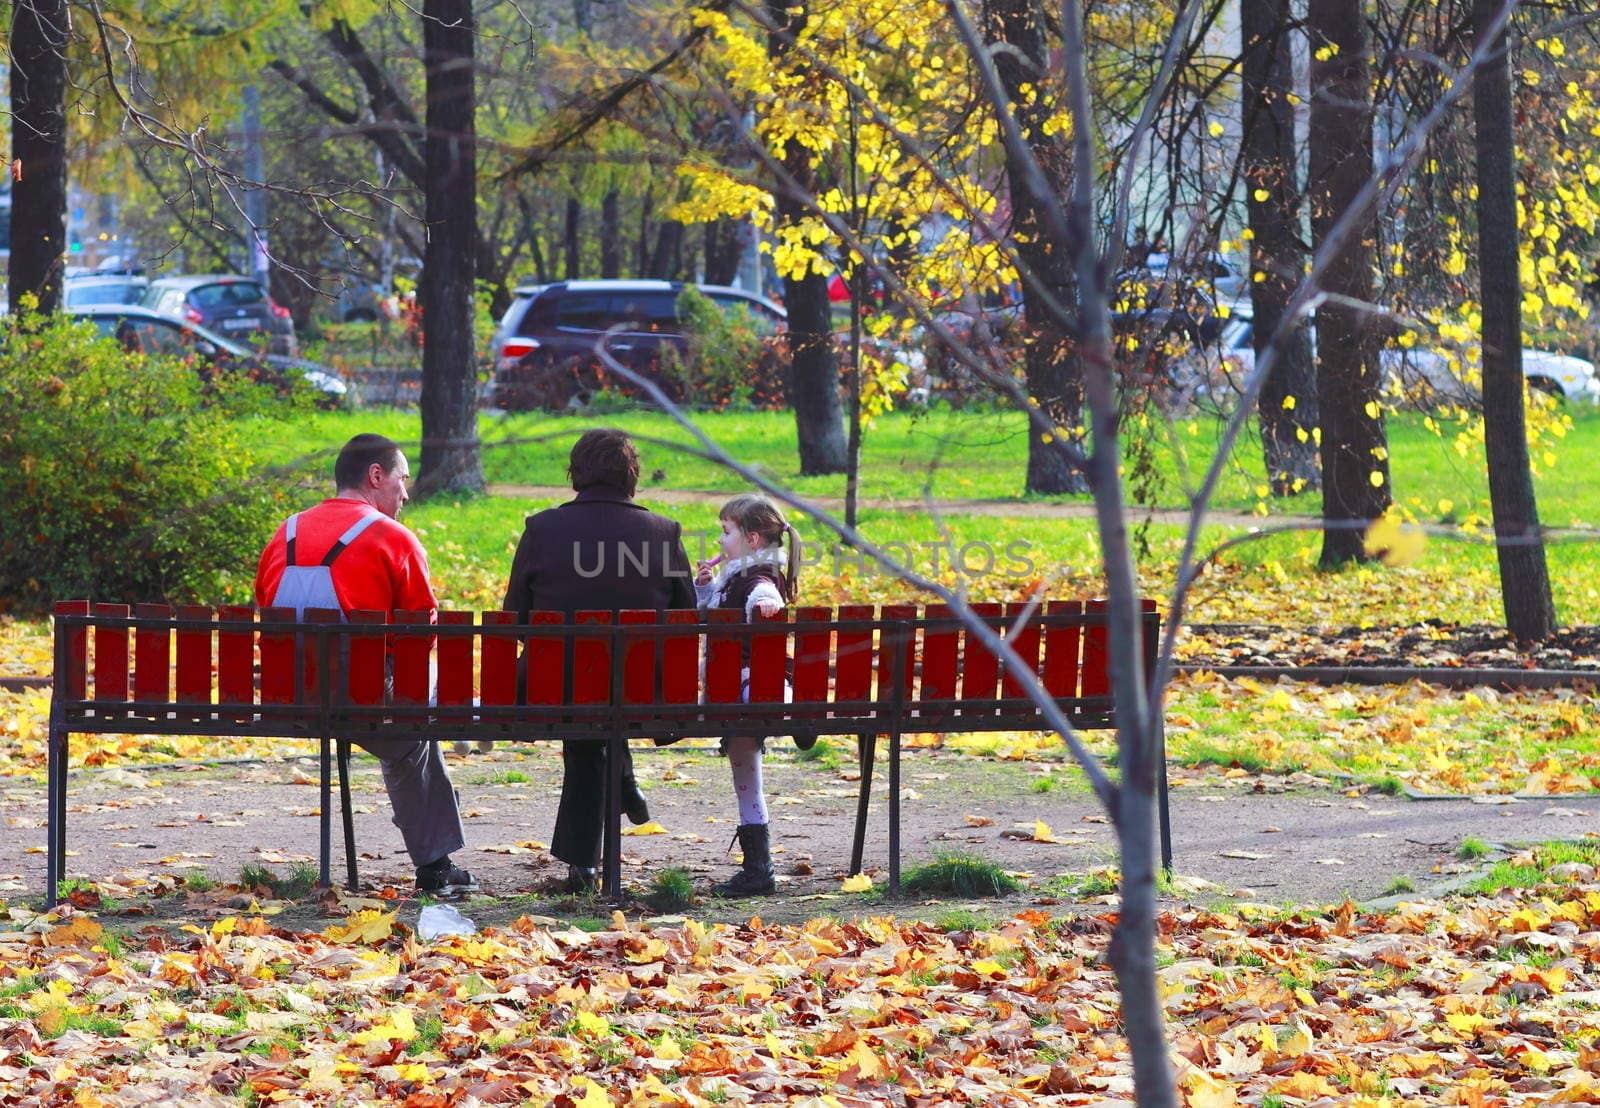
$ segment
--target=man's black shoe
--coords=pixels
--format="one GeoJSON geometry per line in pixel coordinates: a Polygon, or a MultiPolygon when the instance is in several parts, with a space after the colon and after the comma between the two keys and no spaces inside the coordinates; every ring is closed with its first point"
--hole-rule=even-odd
{"type": "Polygon", "coordinates": [[[592,895],[598,887],[597,870],[593,867],[584,867],[569,865],[567,879],[565,885],[565,891],[572,895],[592,895]]]}
{"type": "Polygon", "coordinates": [[[478,885],[469,872],[453,863],[447,854],[440,859],[417,868],[416,883],[419,891],[433,896],[450,897],[476,890],[478,885]]]}
{"type": "Polygon", "coordinates": [[[810,751],[816,744],[819,737],[815,735],[800,735],[794,737],[794,742],[799,751],[810,751]]]}
{"type": "Polygon", "coordinates": [[[650,814],[647,801],[633,777],[624,777],[622,781],[621,806],[623,814],[636,826],[649,822],[650,814]]]}

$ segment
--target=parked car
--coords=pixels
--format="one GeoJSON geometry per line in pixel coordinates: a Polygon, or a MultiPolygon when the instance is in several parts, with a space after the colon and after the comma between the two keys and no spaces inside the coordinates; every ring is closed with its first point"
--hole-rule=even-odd
{"type": "Polygon", "coordinates": [[[346,383],[328,368],[307,360],[272,354],[263,355],[187,319],[136,306],[124,305],[104,305],[66,310],[68,315],[91,322],[107,337],[116,339],[129,353],[157,354],[196,360],[215,372],[254,373],[265,380],[289,380],[298,376],[320,393],[325,403],[340,404],[349,392],[346,383]]]}
{"type": "Polygon", "coordinates": [[[386,297],[381,286],[371,282],[356,280],[343,285],[334,307],[334,313],[341,322],[377,322],[384,313],[383,301],[386,297]]]}
{"type": "Polygon", "coordinates": [[[275,303],[262,285],[252,278],[227,275],[161,277],[152,281],[140,302],[144,307],[223,333],[240,342],[257,334],[271,354],[292,356],[298,351],[290,312],[275,303]]]}
{"type": "Polygon", "coordinates": [[[65,277],[63,283],[63,306],[68,310],[106,304],[139,304],[150,282],[142,276],[122,273],[90,273],[65,277]]]}
{"type": "MultiPolygon", "coordinates": [[[[607,341],[608,351],[631,368],[653,365],[667,346],[681,353],[688,345],[676,307],[685,283],[656,280],[582,280],[519,287],[494,336],[495,375],[491,384],[490,403],[503,407],[547,406],[563,402],[535,379],[571,361],[592,358],[602,337],[616,328],[607,341]]],[[[765,298],[726,286],[696,285],[702,294],[723,309],[748,311],[761,331],[775,335],[786,327],[785,310],[765,298]]]]}
{"type": "MultiPolygon", "coordinates": [[[[1250,282],[1248,270],[1223,254],[1213,251],[1182,269],[1178,276],[1182,279],[1207,289],[1214,299],[1235,298],[1248,292],[1250,282]]],[[[1143,268],[1158,280],[1165,280],[1173,268],[1170,254],[1166,252],[1152,252],[1143,260],[1143,268]]]]}
{"type": "MultiPolygon", "coordinates": [[[[1434,407],[1441,401],[1475,406],[1482,400],[1478,385],[1461,379],[1452,368],[1452,359],[1440,350],[1416,347],[1385,346],[1379,353],[1386,386],[1412,407],[1434,407]]],[[[1215,346],[1198,352],[1183,376],[1193,378],[1198,391],[1218,393],[1239,385],[1254,368],[1253,323],[1249,315],[1238,315],[1229,320],[1215,346]]],[[[1600,402],[1600,381],[1594,363],[1580,358],[1540,349],[1524,349],[1521,366],[1529,387],[1564,400],[1600,402]]],[[[1478,348],[1467,347],[1465,361],[1470,374],[1480,373],[1478,348]]]]}

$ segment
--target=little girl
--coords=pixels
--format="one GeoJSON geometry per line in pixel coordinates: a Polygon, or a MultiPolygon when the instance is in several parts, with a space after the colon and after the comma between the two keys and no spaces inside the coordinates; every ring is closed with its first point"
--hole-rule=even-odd
{"type": "MultiPolygon", "coordinates": [[[[799,572],[799,535],[772,502],[760,495],[742,495],[729,500],[720,511],[720,557],[699,564],[695,585],[699,606],[740,609],[748,622],[756,612],[773,616],[796,597],[799,572]],[[719,576],[713,577],[712,567],[720,564],[719,576]]],[[[743,854],[742,869],[730,879],[714,886],[713,893],[730,898],[769,894],[775,891],[768,817],[762,783],[763,738],[742,736],[723,738],[721,751],[728,757],[739,807],[737,835],[743,854]]],[[[744,670],[744,698],[748,701],[749,669],[744,670]]]]}

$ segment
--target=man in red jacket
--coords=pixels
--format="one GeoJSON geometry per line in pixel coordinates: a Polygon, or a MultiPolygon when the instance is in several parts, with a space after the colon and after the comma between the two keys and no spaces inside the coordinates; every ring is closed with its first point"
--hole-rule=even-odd
{"type": "MultiPolygon", "coordinates": [[[[384,436],[361,433],[345,444],[334,465],[336,495],[284,522],[262,552],[254,585],[257,605],[292,607],[302,614],[307,607],[338,608],[347,614],[356,610],[437,610],[425,551],[414,534],[396,519],[408,498],[409,465],[399,445],[384,436]]],[[[476,887],[469,872],[451,862],[450,854],[465,847],[457,800],[436,741],[360,744],[380,760],[395,822],[415,865],[418,890],[435,895],[453,895],[476,887]]]]}

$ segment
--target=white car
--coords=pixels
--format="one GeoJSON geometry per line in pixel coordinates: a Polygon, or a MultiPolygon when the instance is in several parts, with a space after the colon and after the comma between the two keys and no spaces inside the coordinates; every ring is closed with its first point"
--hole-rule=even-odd
{"type": "MultiPolygon", "coordinates": [[[[1439,350],[1386,346],[1379,354],[1387,386],[1416,406],[1432,406],[1441,400],[1475,406],[1482,394],[1476,383],[1459,378],[1452,368],[1452,360],[1439,350]]],[[[1216,346],[1185,359],[1184,376],[1201,378],[1198,391],[1221,394],[1241,386],[1254,367],[1253,326],[1248,315],[1235,315],[1224,328],[1216,346]]],[[[1521,367],[1530,387],[1567,401],[1600,402],[1600,378],[1592,361],[1540,349],[1524,349],[1521,367]]],[[[1471,378],[1480,372],[1477,346],[1466,347],[1465,366],[1471,378]]]]}

